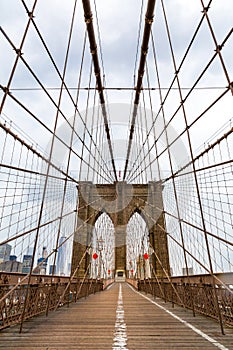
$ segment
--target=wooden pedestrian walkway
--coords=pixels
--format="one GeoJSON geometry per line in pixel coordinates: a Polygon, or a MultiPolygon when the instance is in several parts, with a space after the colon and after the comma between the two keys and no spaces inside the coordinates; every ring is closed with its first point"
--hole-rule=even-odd
{"type": "Polygon", "coordinates": [[[78,349],[85,350],[91,349],[100,350],[118,350],[183,349],[233,349],[233,329],[227,327],[225,336],[221,335],[217,322],[201,316],[192,317],[192,312],[178,307],[173,308],[170,303],[165,303],[159,299],[154,300],[149,297],[136,291],[130,286],[125,283],[116,283],[107,290],[77,301],[77,303],[50,313],[48,317],[44,316],[37,317],[24,323],[23,333],[19,334],[19,326],[6,329],[0,333],[0,349],[8,350],[15,349],[19,350],[23,349],[32,350],[78,349]]]}

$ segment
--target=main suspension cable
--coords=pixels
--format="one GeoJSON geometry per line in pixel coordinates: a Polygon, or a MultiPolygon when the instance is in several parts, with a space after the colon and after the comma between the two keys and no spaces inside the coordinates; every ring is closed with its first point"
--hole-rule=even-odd
{"type": "Polygon", "coordinates": [[[135,126],[136,117],[137,115],[140,96],[141,89],[142,87],[142,83],[147,55],[148,51],[148,47],[151,31],[151,26],[153,22],[155,4],[155,0],[148,0],[146,16],[145,17],[145,21],[143,39],[142,43],[140,61],[139,65],[137,83],[134,102],[132,119],[131,124],[128,143],[126,158],[124,170],[123,179],[125,181],[126,177],[131,150],[133,137],[135,126]]]}
{"type": "Polygon", "coordinates": [[[100,101],[101,105],[102,114],[104,121],[105,131],[107,139],[109,149],[110,153],[114,176],[116,181],[117,181],[117,177],[115,164],[112,145],[110,134],[110,131],[108,123],[107,113],[104,96],[103,91],[103,86],[101,76],[99,63],[97,50],[97,46],[96,42],[94,29],[93,24],[93,18],[91,10],[90,1],[88,0],[83,0],[82,3],[83,3],[84,15],[88,34],[90,46],[90,50],[92,55],[94,70],[96,78],[96,83],[99,94],[100,101]]]}

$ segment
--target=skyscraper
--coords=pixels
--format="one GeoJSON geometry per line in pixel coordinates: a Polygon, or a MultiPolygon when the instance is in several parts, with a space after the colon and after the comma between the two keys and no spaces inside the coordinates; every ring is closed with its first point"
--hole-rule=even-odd
{"type": "Polygon", "coordinates": [[[38,259],[37,263],[39,266],[38,268],[34,270],[35,273],[44,274],[46,274],[48,260],[47,255],[48,257],[47,248],[45,247],[43,247],[42,254],[42,256],[38,259]]]}
{"type": "Polygon", "coordinates": [[[29,273],[30,271],[31,266],[32,262],[32,255],[24,255],[23,258],[23,263],[22,272],[25,273],[29,273]]]}
{"type": "Polygon", "coordinates": [[[66,237],[62,236],[59,240],[59,246],[57,260],[57,273],[60,275],[66,275],[67,273],[67,263],[66,259],[67,247],[66,237]],[[64,244],[61,247],[60,245],[63,243],[64,244]],[[66,242],[64,243],[62,242],[66,242]]]}
{"type": "Polygon", "coordinates": [[[8,244],[4,244],[0,246],[0,263],[5,261],[9,261],[10,259],[10,255],[12,247],[12,246],[8,244]]]}

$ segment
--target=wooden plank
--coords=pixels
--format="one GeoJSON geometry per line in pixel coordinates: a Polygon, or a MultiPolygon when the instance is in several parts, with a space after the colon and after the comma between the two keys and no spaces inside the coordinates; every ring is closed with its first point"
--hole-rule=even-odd
{"type": "MultiPolygon", "coordinates": [[[[113,341],[115,329],[116,316],[116,312],[119,290],[119,284],[116,283],[109,289],[103,292],[92,295],[86,299],[80,299],[77,303],[50,313],[48,317],[43,316],[37,317],[32,320],[25,322],[22,334],[19,334],[19,327],[15,326],[2,331],[0,334],[0,349],[9,350],[21,350],[25,349],[30,350],[80,349],[84,350],[93,349],[97,350],[106,349],[113,349],[113,341]]],[[[124,321],[126,325],[127,341],[127,345],[124,349],[132,350],[151,349],[155,350],[178,349],[217,349],[217,347],[209,342],[160,308],[133,291],[127,284],[122,284],[122,288],[124,315],[124,321]]],[[[192,312],[178,307],[172,308],[172,305],[156,299],[156,303],[166,308],[212,337],[229,349],[233,349],[233,329],[227,327],[225,336],[221,336],[218,324],[211,319],[202,316],[192,317],[192,312]]]]}
{"type": "MultiPolygon", "coordinates": [[[[128,343],[128,349],[182,349],[217,349],[217,347],[199,335],[182,323],[149,301],[141,297],[138,293],[134,293],[134,297],[123,289],[125,314],[125,320],[127,325],[128,343]]],[[[155,299],[156,303],[192,325],[225,346],[227,349],[233,349],[233,328],[226,328],[226,335],[222,336],[218,323],[212,319],[199,315],[195,317],[192,316],[192,311],[177,307],[173,308],[170,303],[165,303],[160,299],[155,299]]],[[[153,297],[149,298],[154,301],[153,297]]],[[[126,289],[130,287],[123,287],[126,289]]]]}

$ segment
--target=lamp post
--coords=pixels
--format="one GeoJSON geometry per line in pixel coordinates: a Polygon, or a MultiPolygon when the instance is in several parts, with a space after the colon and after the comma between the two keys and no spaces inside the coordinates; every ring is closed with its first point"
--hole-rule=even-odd
{"type": "Polygon", "coordinates": [[[99,265],[98,274],[98,278],[101,278],[101,264],[102,256],[103,246],[105,241],[103,239],[101,235],[99,239],[97,239],[97,250],[98,250],[100,254],[99,259],[99,265]]]}
{"type": "Polygon", "coordinates": [[[94,261],[94,270],[92,274],[92,278],[94,274],[95,278],[97,278],[97,264],[96,259],[98,258],[98,254],[96,253],[95,252],[92,256],[92,257],[94,261]]]}

